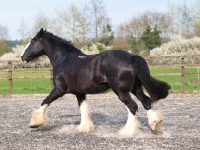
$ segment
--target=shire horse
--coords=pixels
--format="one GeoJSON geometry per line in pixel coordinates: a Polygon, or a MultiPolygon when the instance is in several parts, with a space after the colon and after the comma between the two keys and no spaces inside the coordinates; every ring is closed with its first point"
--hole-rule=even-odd
{"type": "Polygon", "coordinates": [[[167,83],[154,79],[150,74],[150,72],[146,62],[142,57],[134,55],[123,50],[109,50],[99,54],[93,55],[87,55],[82,52],[71,44],[71,42],[65,40],[45,30],[41,29],[26,47],[22,53],[21,56],[22,61],[30,62],[31,60],[45,54],[49,58],[53,68],[53,82],[55,87],[47,97],[43,101],[39,109],[33,112],[29,127],[36,128],[45,124],[47,120],[47,116],[46,111],[48,106],[54,101],[65,94],[70,93],[75,95],[77,99],[81,114],[81,120],[80,124],[77,128],[77,132],[90,132],[94,131],[94,127],[86,99],[86,94],[94,94],[103,92],[111,88],[121,101],[126,106],[128,113],[128,118],[124,127],[117,133],[122,136],[133,136],[136,132],[140,124],[135,115],[138,108],[136,103],[130,95],[130,93],[134,94],[146,110],[147,110],[148,122],[152,130],[159,134],[163,133],[162,129],[163,115],[159,112],[152,110],[152,104],[159,100],[167,97],[170,87],[167,83]],[[144,94],[142,86],[145,88],[149,95],[149,97],[144,94]]]}

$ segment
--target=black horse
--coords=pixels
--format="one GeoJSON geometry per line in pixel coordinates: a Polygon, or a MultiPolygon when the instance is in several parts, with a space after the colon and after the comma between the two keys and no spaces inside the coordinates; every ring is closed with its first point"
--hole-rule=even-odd
{"type": "Polygon", "coordinates": [[[69,42],[48,32],[41,29],[27,46],[21,56],[22,60],[28,62],[42,55],[47,55],[53,67],[53,76],[54,88],[50,94],[43,101],[40,108],[33,113],[29,126],[35,128],[44,125],[47,119],[46,113],[46,109],[53,101],[67,93],[71,93],[76,95],[81,113],[81,122],[77,129],[80,132],[90,132],[94,130],[94,127],[86,101],[86,94],[94,94],[103,92],[110,88],[114,91],[114,92],[125,105],[128,111],[128,119],[126,124],[119,132],[120,135],[131,136],[135,133],[139,124],[136,117],[135,117],[138,107],[131,97],[130,92],[134,94],[141,102],[147,111],[150,127],[159,134],[163,134],[161,127],[163,119],[163,115],[151,110],[152,104],[160,99],[165,98],[168,94],[170,87],[167,83],[154,79],[150,74],[146,61],[142,57],[133,55],[123,50],[112,50],[104,52],[100,54],[92,55],[86,55],[76,48],[69,42]],[[142,86],[144,86],[150,97],[146,96],[143,91],[142,86]]]}

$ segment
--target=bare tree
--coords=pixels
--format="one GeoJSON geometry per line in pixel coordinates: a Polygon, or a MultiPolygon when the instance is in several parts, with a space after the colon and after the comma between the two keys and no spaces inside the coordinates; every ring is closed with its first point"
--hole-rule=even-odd
{"type": "Polygon", "coordinates": [[[30,37],[28,29],[28,25],[25,23],[24,19],[22,19],[17,30],[18,34],[20,35],[23,42],[24,43],[26,39],[28,39],[30,37]]]}
{"type": "MultiPolygon", "coordinates": [[[[106,13],[105,6],[103,3],[103,0],[91,0],[90,3],[89,7],[88,5],[88,9],[90,12],[91,16],[91,20],[92,20],[91,24],[93,28],[95,36],[95,42],[98,42],[99,40],[99,36],[101,35],[99,35],[103,29],[103,26],[105,26],[105,20],[109,20],[106,13]]],[[[109,22],[108,24],[110,24],[109,22]]]]}
{"type": "Polygon", "coordinates": [[[78,34],[80,29],[79,28],[80,20],[79,20],[81,13],[80,15],[80,11],[79,9],[75,4],[71,4],[70,7],[69,6],[67,10],[65,10],[59,11],[58,14],[61,18],[62,20],[62,24],[64,25],[65,29],[64,29],[67,34],[66,37],[70,38],[73,43],[75,43],[78,38],[79,34],[78,34]]]}
{"type": "Polygon", "coordinates": [[[55,11],[56,16],[54,18],[53,16],[51,20],[50,21],[50,30],[57,35],[62,36],[60,37],[64,37],[65,36],[63,32],[63,27],[64,29],[63,25],[63,21],[61,16],[60,18],[60,12],[57,8],[55,11]]]}
{"type": "Polygon", "coordinates": [[[34,35],[42,28],[47,29],[47,31],[50,27],[49,28],[50,23],[50,19],[46,16],[45,15],[43,12],[43,11],[40,10],[35,19],[35,21],[32,28],[32,34],[34,35]]]}
{"type": "Polygon", "coordinates": [[[199,16],[200,12],[200,1],[198,0],[196,0],[194,4],[191,9],[192,9],[192,15],[194,19],[193,27],[194,35],[196,36],[200,36],[200,14],[199,16]]]}
{"type": "Polygon", "coordinates": [[[7,26],[3,25],[0,24],[0,40],[3,40],[4,41],[9,39],[8,29],[7,26]]]}
{"type": "Polygon", "coordinates": [[[173,22],[172,21],[172,26],[175,30],[176,28],[175,33],[177,34],[181,34],[183,36],[187,37],[191,37],[193,35],[193,31],[194,31],[192,28],[194,23],[195,17],[193,16],[195,16],[193,12],[196,12],[197,10],[196,8],[188,5],[185,0],[182,2],[184,3],[174,3],[170,1],[168,2],[169,12],[169,13],[171,17],[173,22]]]}
{"type": "Polygon", "coordinates": [[[83,45],[87,43],[86,40],[87,42],[87,35],[89,35],[90,29],[90,23],[88,17],[89,19],[89,14],[87,13],[89,13],[87,9],[87,6],[84,6],[80,13],[79,23],[81,38],[80,36],[81,42],[83,45]]]}
{"type": "Polygon", "coordinates": [[[6,41],[7,40],[9,39],[8,30],[7,26],[1,25],[0,23],[0,56],[9,51],[10,47],[8,45],[6,41]]]}

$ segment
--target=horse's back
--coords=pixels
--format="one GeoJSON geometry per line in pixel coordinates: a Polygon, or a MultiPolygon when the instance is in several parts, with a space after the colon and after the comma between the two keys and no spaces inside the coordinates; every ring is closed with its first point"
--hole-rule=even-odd
{"type": "Polygon", "coordinates": [[[129,68],[129,69],[132,68],[132,58],[134,55],[123,50],[109,50],[111,51],[107,51],[101,54],[101,64],[104,69],[105,67],[107,71],[114,71],[114,69],[117,69],[118,71],[122,69],[129,68]]]}

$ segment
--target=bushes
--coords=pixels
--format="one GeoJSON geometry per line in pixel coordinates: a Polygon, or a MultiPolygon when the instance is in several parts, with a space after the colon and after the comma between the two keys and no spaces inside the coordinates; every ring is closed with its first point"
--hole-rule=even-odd
{"type": "Polygon", "coordinates": [[[161,46],[150,51],[150,56],[181,56],[196,55],[200,55],[200,38],[198,37],[194,37],[190,39],[187,39],[181,36],[175,35],[170,38],[170,42],[166,43],[161,46]]]}
{"type": "MultiPolygon", "coordinates": [[[[50,63],[48,58],[45,56],[39,57],[39,58],[34,60],[30,63],[23,63],[21,60],[21,54],[25,47],[26,46],[21,45],[17,45],[17,46],[12,48],[12,52],[8,53],[5,53],[2,57],[1,55],[0,60],[17,60],[15,61],[19,60],[19,62],[14,62],[13,65],[14,68],[48,68],[50,67],[50,63]]],[[[7,68],[7,61],[4,63],[5,62],[1,63],[0,64],[0,68],[7,68]]]]}
{"type": "Polygon", "coordinates": [[[93,44],[95,43],[91,43],[87,45],[82,48],[81,49],[82,52],[89,55],[97,54],[102,52],[106,51],[106,46],[103,44],[99,43],[93,44]]]}
{"type": "MultiPolygon", "coordinates": [[[[185,38],[181,36],[175,35],[174,35],[170,38],[170,42],[166,43],[161,46],[150,51],[150,56],[187,56],[196,55],[200,55],[200,39],[199,37],[195,37],[188,39],[185,38]]],[[[154,63],[159,64],[179,63],[180,63],[180,59],[172,59],[170,60],[164,60],[154,61],[154,63]]],[[[186,59],[185,60],[186,63],[190,63],[199,62],[199,60],[197,59],[188,59],[190,58],[186,59]]]]}

